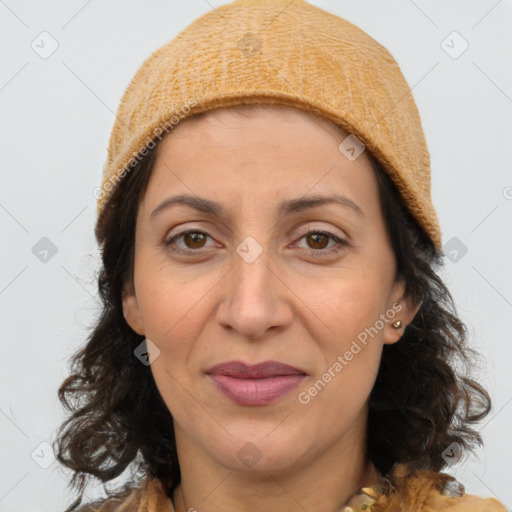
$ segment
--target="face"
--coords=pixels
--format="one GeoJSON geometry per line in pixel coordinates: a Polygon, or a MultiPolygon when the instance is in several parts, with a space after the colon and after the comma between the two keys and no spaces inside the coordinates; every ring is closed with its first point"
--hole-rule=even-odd
{"type": "Polygon", "coordinates": [[[366,152],[351,161],[337,148],[348,134],[335,125],[299,110],[264,107],[242,115],[223,109],[183,121],[161,142],[150,181],[137,213],[133,290],[128,288],[123,299],[124,316],[133,330],[147,338],[153,376],[164,401],[173,416],[179,455],[186,458],[188,453],[230,469],[261,469],[277,471],[306,464],[326,453],[347,454],[365,435],[367,411],[366,403],[377,374],[383,345],[397,342],[403,333],[390,325],[399,318],[406,326],[416,311],[404,296],[405,283],[395,278],[395,262],[380,207],[377,182],[366,152]],[[190,198],[158,208],[167,199],[178,196],[190,198]]]}

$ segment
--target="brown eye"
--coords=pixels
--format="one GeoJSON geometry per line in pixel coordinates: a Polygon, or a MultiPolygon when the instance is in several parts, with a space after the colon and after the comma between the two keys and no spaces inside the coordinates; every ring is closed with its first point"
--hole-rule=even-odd
{"type": "Polygon", "coordinates": [[[326,231],[310,230],[302,235],[299,239],[305,241],[307,247],[302,246],[302,249],[309,249],[310,251],[319,255],[325,255],[338,252],[344,247],[349,245],[348,242],[336,236],[332,233],[326,231]],[[329,246],[330,241],[334,242],[333,245],[329,246]]]}
{"type": "Polygon", "coordinates": [[[177,234],[165,241],[165,246],[171,250],[178,252],[199,252],[199,250],[206,247],[206,241],[209,236],[208,234],[197,230],[188,230],[177,234]],[[181,244],[176,243],[180,240],[181,244]]]}
{"type": "Polygon", "coordinates": [[[202,248],[203,245],[206,238],[204,234],[200,232],[189,232],[184,234],[183,235],[183,239],[187,247],[193,249],[198,248],[202,248]]]}
{"type": "Polygon", "coordinates": [[[329,238],[330,237],[325,234],[321,233],[316,233],[308,235],[307,234],[307,239],[311,248],[316,249],[324,249],[329,243],[329,238]]]}

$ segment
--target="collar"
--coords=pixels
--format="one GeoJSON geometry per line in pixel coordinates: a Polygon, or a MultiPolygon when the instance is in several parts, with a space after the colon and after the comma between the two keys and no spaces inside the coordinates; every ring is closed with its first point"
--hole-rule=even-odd
{"type": "MultiPolygon", "coordinates": [[[[421,510],[425,512],[435,512],[457,510],[463,510],[467,512],[507,512],[506,508],[494,498],[483,498],[465,493],[464,486],[457,481],[453,476],[431,470],[408,470],[405,464],[395,464],[386,478],[382,478],[379,482],[362,488],[350,498],[340,512],[395,512],[401,510],[421,510]]],[[[121,512],[175,512],[172,500],[168,497],[160,480],[146,477],[127,497],[116,511],[121,512]]],[[[108,499],[96,512],[107,512],[112,510],[107,502],[113,503],[108,499]]]]}

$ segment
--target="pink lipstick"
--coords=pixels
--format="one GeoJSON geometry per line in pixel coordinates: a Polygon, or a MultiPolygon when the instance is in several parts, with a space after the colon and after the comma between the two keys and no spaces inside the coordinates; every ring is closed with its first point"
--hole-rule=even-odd
{"type": "Polygon", "coordinates": [[[224,395],[240,405],[263,405],[271,403],[286,395],[299,385],[306,376],[305,372],[291,366],[275,361],[267,361],[254,365],[250,365],[237,361],[221,363],[211,368],[206,372],[211,378],[217,387],[224,395]]]}

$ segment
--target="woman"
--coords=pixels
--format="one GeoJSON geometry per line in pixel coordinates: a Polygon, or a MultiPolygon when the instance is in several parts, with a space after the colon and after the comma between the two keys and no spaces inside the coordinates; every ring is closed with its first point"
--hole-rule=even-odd
{"type": "Polygon", "coordinates": [[[200,18],[144,62],[124,94],[112,133],[102,186],[98,191],[97,237],[104,259],[98,286],[105,306],[86,347],[75,355],[72,375],[60,386],[59,397],[73,413],[62,427],[58,441],[58,460],[75,471],[73,482],[82,491],[89,474],[107,483],[135,464],[139,474],[108,499],[80,510],[158,511],[275,510],[353,511],[358,510],[506,510],[496,499],[467,495],[462,485],[440,470],[482,441],[472,426],[489,414],[490,395],[475,381],[453,369],[473,355],[449,293],[435,271],[442,264],[441,233],[431,201],[429,155],[415,103],[396,62],[384,48],[355,26],[303,1],[251,0],[228,4],[200,18]]]}

